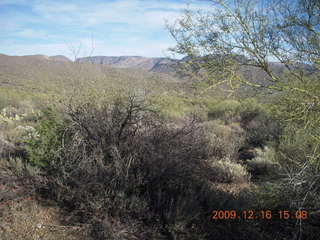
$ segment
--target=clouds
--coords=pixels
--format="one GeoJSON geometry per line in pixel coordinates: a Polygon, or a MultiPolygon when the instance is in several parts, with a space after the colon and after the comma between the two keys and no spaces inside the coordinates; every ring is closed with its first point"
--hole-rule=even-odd
{"type": "Polygon", "coordinates": [[[37,14],[48,21],[55,21],[62,25],[71,25],[94,26],[111,23],[131,25],[142,27],[151,27],[155,28],[164,26],[165,19],[169,20],[169,21],[177,18],[181,10],[187,7],[185,3],[178,4],[173,2],[161,1],[123,0],[119,0],[117,1],[96,2],[84,1],[79,1],[76,3],[69,2],[65,4],[58,1],[46,2],[39,3],[34,6],[33,9],[37,14]]]}
{"type": "MultiPolygon", "coordinates": [[[[0,52],[11,55],[25,55],[42,54],[50,56],[57,55],[65,55],[71,59],[75,59],[77,57],[93,56],[97,55],[120,56],[139,56],[152,57],[167,56],[166,49],[172,45],[169,43],[154,43],[147,41],[143,42],[143,44],[119,45],[115,44],[107,44],[103,41],[94,41],[93,49],[90,40],[86,39],[78,40],[73,42],[40,44],[35,43],[25,44],[17,44],[7,45],[6,47],[0,46],[0,52]]],[[[134,43],[137,41],[131,41],[134,43]]]]}
{"type": "MultiPolygon", "coordinates": [[[[156,56],[163,56],[166,48],[175,45],[165,28],[165,21],[173,22],[179,17],[183,9],[187,7],[187,1],[177,0],[112,0],[108,1],[96,0],[74,0],[66,1],[58,0],[54,1],[44,0],[0,0],[0,20],[5,27],[0,36],[0,52],[10,54],[17,54],[18,49],[23,54],[35,51],[34,54],[40,53],[50,55],[54,52],[58,52],[63,55],[59,49],[63,45],[76,43],[77,45],[81,43],[86,46],[86,39],[92,34],[96,43],[95,52],[96,55],[133,55],[156,56]],[[11,46],[4,46],[2,42],[11,40],[11,46]]],[[[196,9],[206,9],[208,5],[207,1],[197,0],[190,4],[189,8],[196,9]]]]}

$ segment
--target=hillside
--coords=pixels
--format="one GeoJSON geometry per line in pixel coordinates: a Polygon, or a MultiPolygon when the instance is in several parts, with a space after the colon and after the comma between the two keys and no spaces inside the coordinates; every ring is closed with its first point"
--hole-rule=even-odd
{"type": "MultiPolygon", "coordinates": [[[[63,90],[70,90],[79,85],[87,86],[93,86],[97,89],[105,89],[111,86],[120,86],[137,87],[161,90],[161,89],[172,88],[172,85],[179,83],[179,79],[173,77],[165,74],[148,72],[142,69],[121,69],[103,65],[91,64],[83,62],[72,62],[67,58],[63,56],[56,56],[50,57],[42,55],[22,56],[9,56],[0,54],[0,89],[7,88],[37,93],[49,91],[60,92],[63,90]]],[[[143,64],[141,60],[141,67],[143,64]]]]}
{"type": "MultiPolygon", "coordinates": [[[[74,62],[64,56],[50,56],[40,55],[18,56],[11,56],[0,54],[0,91],[7,95],[12,91],[16,92],[18,91],[33,95],[46,95],[49,93],[54,93],[60,95],[63,91],[65,96],[80,86],[84,89],[95,89],[95,91],[102,91],[111,87],[121,87],[149,89],[148,91],[160,93],[173,90],[182,91],[186,90],[190,93],[192,84],[181,72],[177,71],[180,65],[188,61],[187,57],[180,60],[165,58],[151,58],[135,56],[125,56],[113,57],[101,56],[81,58],[74,62]]],[[[268,78],[267,74],[260,69],[250,66],[242,66],[239,70],[245,78],[251,81],[265,84],[268,78]]],[[[276,74],[282,74],[285,69],[284,66],[278,63],[270,63],[271,67],[276,74]]],[[[256,94],[246,87],[242,87],[238,92],[243,97],[255,95],[256,94]]],[[[211,90],[211,94],[225,96],[226,94],[222,91],[211,90]]],[[[194,76],[198,76],[197,71],[194,76]]],[[[10,96],[15,95],[11,93],[10,96]]]]}
{"type": "MultiPolygon", "coordinates": [[[[63,56],[48,57],[43,55],[23,56],[0,56],[0,209],[4,217],[0,218],[0,239],[37,239],[40,234],[47,239],[198,239],[202,232],[219,239],[234,239],[231,235],[241,236],[237,239],[259,239],[260,231],[266,232],[267,239],[272,239],[275,231],[282,232],[281,240],[296,230],[296,219],[285,221],[270,221],[266,225],[261,218],[254,224],[240,214],[247,209],[256,209],[261,206],[271,213],[277,213],[279,205],[286,209],[290,209],[291,200],[286,191],[291,188],[284,177],[285,172],[279,164],[284,153],[299,160],[305,156],[296,153],[296,149],[303,150],[300,139],[308,143],[308,153],[313,154],[312,138],[308,135],[297,135],[298,142],[288,143],[281,139],[286,133],[275,107],[282,106],[281,96],[269,96],[264,99],[227,97],[228,92],[214,89],[209,93],[202,92],[200,87],[191,90],[191,82],[155,71],[171,71],[173,61],[166,59],[159,61],[150,69],[140,69],[147,65],[144,59],[119,57],[106,61],[114,65],[67,61],[63,56]],[[236,225],[226,224],[222,221],[209,222],[208,217],[215,221],[215,212],[222,212],[211,209],[234,209],[234,216],[239,216],[236,225]],[[162,229],[171,219],[170,228],[175,229],[171,237],[162,229]],[[272,97],[276,104],[271,105],[265,100],[272,97]],[[180,232],[191,238],[180,238],[180,232]],[[136,62],[136,68],[127,67],[136,62]],[[146,93],[142,98],[137,93],[146,93]],[[116,229],[113,233],[108,229],[116,229]]],[[[317,212],[310,212],[310,220],[304,221],[305,239],[311,239],[319,224],[317,212]]],[[[248,77],[262,82],[267,76],[253,67],[243,67],[239,70],[248,77]]],[[[284,67],[274,63],[273,67],[280,75],[284,67]]],[[[241,93],[255,95],[249,88],[240,88],[241,93]]],[[[307,206],[314,206],[318,198],[310,199],[307,206]]],[[[318,152],[318,144],[314,147],[318,152]]]]}
{"type": "MultiPolygon", "coordinates": [[[[150,58],[138,56],[93,56],[91,57],[78,58],[76,61],[82,63],[89,63],[94,64],[105,65],[117,68],[125,68],[140,69],[151,72],[163,73],[175,75],[179,71],[179,67],[190,60],[189,57],[185,57],[180,60],[176,59],[166,58],[150,58]]],[[[267,77],[266,73],[260,69],[252,66],[242,66],[239,70],[243,75],[246,78],[257,81],[264,81],[267,77]]],[[[282,64],[274,62],[270,62],[270,66],[272,70],[275,74],[281,74],[285,68],[282,64]]],[[[206,56],[195,61],[201,63],[205,59],[212,58],[214,61],[220,58],[219,56],[206,56]]],[[[242,63],[247,60],[242,56],[237,56],[235,60],[242,63]]],[[[181,71],[177,77],[182,77],[181,71]]]]}

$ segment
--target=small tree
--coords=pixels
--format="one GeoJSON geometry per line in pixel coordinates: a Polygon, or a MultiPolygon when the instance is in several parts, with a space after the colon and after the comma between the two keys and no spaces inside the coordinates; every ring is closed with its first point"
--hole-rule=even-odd
{"type": "MultiPolygon", "coordinates": [[[[300,189],[297,197],[302,206],[306,203],[306,197],[318,192],[319,178],[314,174],[319,171],[320,153],[320,138],[318,128],[320,120],[320,87],[319,83],[320,43],[320,2],[315,0],[274,1],[252,0],[212,0],[212,10],[204,11],[196,11],[186,10],[182,17],[174,24],[168,27],[171,34],[178,44],[171,51],[186,56],[184,68],[197,75],[190,75],[207,84],[208,89],[220,86],[233,92],[243,86],[262,91],[267,90],[272,93],[277,93],[275,104],[280,117],[288,127],[286,132],[306,131],[314,141],[308,145],[309,150],[303,145],[295,145],[300,151],[306,153],[302,162],[291,158],[285,147],[280,147],[280,158],[290,166],[288,170],[293,189],[297,189],[295,185],[303,182],[313,187],[300,189]],[[262,71],[266,77],[262,79],[256,78],[246,78],[241,72],[247,68],[262,71]]],[[[286,145],[297,139],[297,134],[284,135],[282,143],[286,145]]]]}
{"type": "Polygon", "coordinates": [[[226,1],[218,0],[212,2],[213,6],[211,11],[203,12],[186,10],[184,15],[169,28],[171,34],[177,42],[176,47],[170,50],[186,56],[185,62],[197,71],[197,76],[211,83],[211,87],[226,84],[233,90],[243,84],[258,88],[266,88],[280,91],[295,92],[319,103],[318,90],[309,87],[310,76],[310,71],[306,71],[308,63],[309,68],[318,68],[320,54],[319,37],[319,27],[320,23],[319,14],[319,2],[310,0],[284,1],[271,1],[251,0],[247,1],[241,0],[226,1]],[[244,66],[249,66],[263,70],[268,76],[263,83],[254,79],[246,79],[237,71],[244,66]],[[286,69],[286,74],[278,75],[270,61],[276,61],[286,69]],[[303,86],[299,83],[304,82],[303,86]]]}

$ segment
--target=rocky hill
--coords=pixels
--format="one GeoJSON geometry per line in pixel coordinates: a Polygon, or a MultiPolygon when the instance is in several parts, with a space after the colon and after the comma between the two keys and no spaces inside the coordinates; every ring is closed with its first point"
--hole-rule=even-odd
{"type": "Polygon", "coordinates": [[[172,59],[168,58],[150,58],[138,56],[95,56],[93,57],[89,57],[79,58],[75,61],[80,62],[86,62],[94,64],[102,64],[107,65],[118,68],[127,68],[142,69],[148,71],[165,73],[174,72],[174,68],[171,66],[179,61],[179,60],[172,59]]]}

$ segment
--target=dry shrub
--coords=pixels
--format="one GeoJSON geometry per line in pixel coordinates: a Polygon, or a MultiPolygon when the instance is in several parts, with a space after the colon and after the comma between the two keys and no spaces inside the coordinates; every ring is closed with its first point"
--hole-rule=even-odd
{"type": "Polygon", "coordinates": [[[90,103],[75,105],[69,105],[62,119],[57,119],[57,115],[49,114],[43,125],[46,131],[39,131],[40,135],[37,144],[30,143],[29,148],[29,157],[36,156],[38,161],[29,160],[46,171],[42,185],[37,184],[39,194],[44,197],[55,200],[61,207],[68,209],[73,222],[88,223],[92,225],[91,234],[94,239],[119,239],[116,233],[122,230],[134,235],[147,236],[150,231],[171,238],[177,237],[181,231],[191,237],[206,235],[210,226],[204,224],[213,205],[217,207],[231,207],[234,201],[233,196],[219,191],[212,191],[208,185],[213,175],[213,170],[205,160],[209,157],[208,146],[208,140],[205,136],[203,129],[194,118],[187,119],[179,126],[173,126],[163,121],[142,102],[132,96],[125,99],[119,99],[112,103],[105,103],[98,105],[90,103]],[[134,223],[141,227],[127,225],[128,221],[134,223]],[[110,226],[119,226],[117,231],[112,230],[110,226]],[[147,230],[143,230],[142,226],[147,226],[147,230]]]}
{"type": "Polygon", "coordinates": [[[221,160],[211,159],[213,160],[209,160],[210,164],[210,165],[213,169],[214,173],[214,177],[216,182],[229,183],[233,182],[238,183],[248,182],[250,178],[250,175],[246,169],[242,164],[236,163],[232,161],[229,159],[219,159],[221,160]]]}
{"type": "Polygon", "coordinates": [[[280,167],[279,165],[275,160],[275,153],[273,149],[271,148],[265,147],[265,149],[257,149],[257,155],[254,159],[250,160],[247,161],[248,171],[254,175],[265,175],[276,174],[277,170],[278,172],[280,167]]]}
{"type": "Polygon", "coordinates": [[[9,158],[11,154],[12,155],[15,151],[15,149],[16,149],[14,144],[9,142],[10,141],[5,140],[3,136],[0,136],[0,159],[9,158]]]}
{"type": "Polygon", "coordinates": [[[236,159],[238,154],[239,150],[243,144],[245,139],[245,133],[237,123],[232,123],[228,125],[224,125],[221,121],[214,120],[216,121],[209,121],[202,124],[204,128],[207,136],[209,140],[209,150],[210,154],[216,158],[222,159],[223,158],[236,159]]]}

